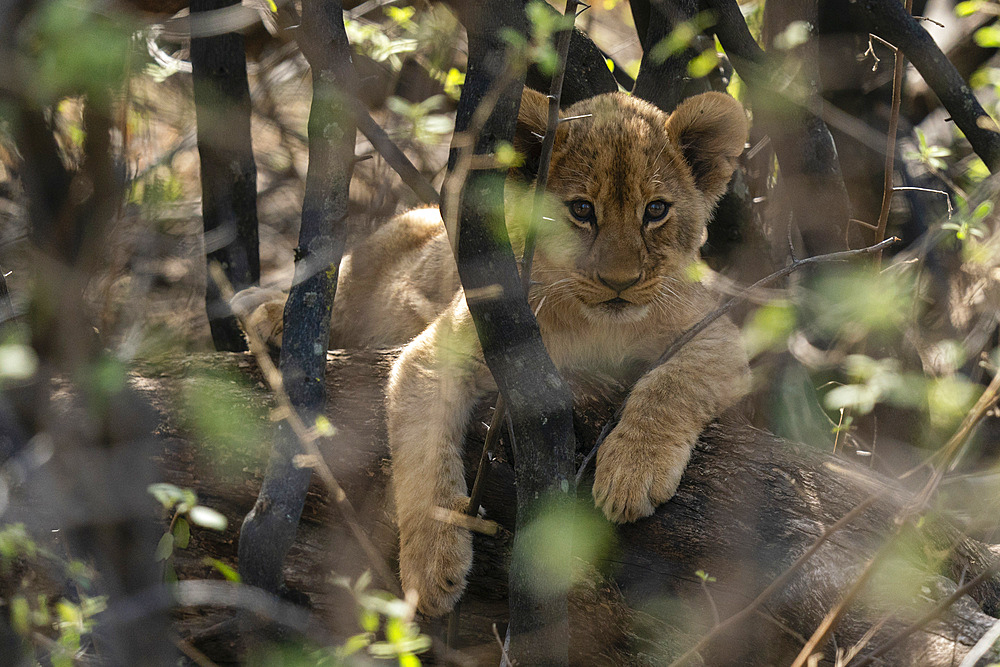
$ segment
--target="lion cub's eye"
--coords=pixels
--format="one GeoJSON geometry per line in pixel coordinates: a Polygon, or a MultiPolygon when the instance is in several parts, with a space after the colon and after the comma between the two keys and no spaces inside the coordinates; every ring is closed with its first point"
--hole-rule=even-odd
{"type": "Polygon", "coordinates": [[[644,223],[653,223],[661,221],[666,215],[669,210],[669,203],[661,200],[656,200],[649,203],[646,207],[644,215],[644,223]]]}
{"type": "Polygon", "coordinates": [[[593,224],[594,212],[594,207],[591,202],[584,200],[576,200],[566,203],[573,218],[577,221],[589,224],[593,224]]]}

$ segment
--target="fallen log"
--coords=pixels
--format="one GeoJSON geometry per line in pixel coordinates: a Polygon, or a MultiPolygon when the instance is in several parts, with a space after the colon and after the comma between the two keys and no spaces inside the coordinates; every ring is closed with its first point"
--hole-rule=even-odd
{"type": "MultiPolygon", "coordinates": [[[[827,665],[857,648],[853,663],[957,665],[1000,614],[1000,585],[993,548],[964,536],[959,528],[929,514],[917,522],[900,522],[913,498],[896,483],[869,470],[803,444],[789,443],[728,415],[705,430],[676,496],[649,518],[616,528],[617,545],[590,568],[571,596],[573,664],[666,664],[681,656],[715,628],[688,664],[726,665],[788,664],[877,553],[876,573],[836,626],[830,641],[818,649],[827,665]],[[783,575],[782,585],[745,611],[770,584],[783,575]],[[966,591],[958,589],[979,575],[982,580],[966,591]],[[813,554],[787,572],[819,540],[813,554]],[[940,603],[958,590],[954,604],[940,603]],[[846,515],[843,527],[830,531],[846,515]]],[[[266,460],[268,431],[246,415],[237,418],[253,428],[229,440],[209,437],[190,414],[206,403],[263,419],[270,403],[253,358],[247,355],[224,353],[170,360],[138,370],[131,383],[160,412],[164,481],[197,490],[201,502],[226,514],[230,525],[224,533],[196,530],[187,549],[175,556],[180,578],[219,578],[204,557],[235,563],[237,527],[254,503],[266,460]]],[[[324,456],[357,510],[365,530],[394,568],[395,537],[386,487],[389,476],[381,389],[395,352],[331,352],[328,359],[328,417],[337,431],[324,445],[324,456]]],[[[502,638],[507,618],[506,569],[515,502],[507,446],[495,455],[484,501],[485,515],[502,526],[497,536],[476,535],[475,561],[462,607],[457,654],[436,643],[437,660],[497,665],[501,655],[493,624],[502,638]]],[[[354,604],[331,580],[331,573],[354,577],[370,567],[318,484],[314,481],[285,573],[290,599],[305,602],[328,623],[335,637],[359,632],[354,604]]],[[[239,643],[229,611],[204,607],[180,611],[177,625],[180,636],[219,663],[235,659],[239,643]]],[[[575,389],[577,442],[587,451],[623,394],[620,387],[570,380],[575,389]]],[[[481,419],[469,430],[467,468],[472,474],[486,433],[481,419]]],[[[974,664],[987,664],[1000,658],[994,649],[974,664]]],[[[440,632],[440,623],[425,619],[428,632],[440,632]]],[[[391,590],[390,583],[375,581],[372,586],[391,590]]]]}

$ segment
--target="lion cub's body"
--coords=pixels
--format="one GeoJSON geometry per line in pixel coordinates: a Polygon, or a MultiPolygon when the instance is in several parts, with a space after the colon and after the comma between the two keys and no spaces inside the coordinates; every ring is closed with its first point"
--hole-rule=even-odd
{"type": "MultiPolygon", "coordinates": [[[[565,114],[586,117],[560,125],[549,175],[547,223],[540,229],[529,298],[549,354],[559,369],[591,370],[634,381],[637,368],[648,368],[676,336],[712,309],[714,301],[703,286],[689,278],[691,265],[697,260],[711,211],[726,187],[748,131],[740,104],[723,95],[710,93],[688,100],[670,117],[649,104],[623,94],[601,95],[573,106],[565,114]]],[[[420,209],[396,217],[355,251],[343,267],[334,310],[332,344],[346,347],[407,345],[393,368],[387,392],[388,424],[400,542],[400,566],[403,588],[418,591],[420,610],[433,615],[447,612],[461,594],[472,558],[470,533],[434,517],[436,506],[463,511],[468,501],[460,448],[469,416],[477,401],[495,387],[482,356],[438,210],[420,209]]],[[[637,379],[619,424],[600,447],[593,494],[598,505],[613,521],[631,521],[647,515],[674,494],[693,446],[704,425],[747,391],[748,368],[734,325],[722,318],[684,347],[674,358],[637,379]]],[[[545,98],[525,91],[515,145],[527,158],[528,172],[545,124],[545,98]]],[[[508,228],[516,250],[524,243],[520,221],[531,189],[507,187],[508,228]]]]}

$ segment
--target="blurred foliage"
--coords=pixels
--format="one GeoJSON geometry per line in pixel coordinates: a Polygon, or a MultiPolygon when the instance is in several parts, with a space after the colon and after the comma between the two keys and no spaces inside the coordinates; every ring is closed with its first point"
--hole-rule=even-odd
{"type": "Polygon", "coordinates": [[[525,564],[533,588],[540,597],[563,594],[606,564],[617,543],[613,527],[594,506],[589,494],[571,503],[559,497],[540,500],[537,517],[522,533],[515,545],[519,549],[513,557],[525,564]]]}
{"type": "Polygon", "coordinates": [[[41,545],[30,535],[23,524],[15,523],[0,526],[0,572],[6,577],[15,574],[20,581],[19,587],[5,599],[11,627],[22,638],[22,647],[37,660],[55,667],[70,667],[76,665],[90,643],[90,636],[94,629],[97,615],[107,607],[107,596],[88,594],[96,575],[91,567],[81,561],[64,557],[41,545]],[[56,594],[52,592],[38,592],[46,589],[40,584],[52,572],[59,572],[65,579],[64,583],[76,588],[72,594],[56,594]]]}

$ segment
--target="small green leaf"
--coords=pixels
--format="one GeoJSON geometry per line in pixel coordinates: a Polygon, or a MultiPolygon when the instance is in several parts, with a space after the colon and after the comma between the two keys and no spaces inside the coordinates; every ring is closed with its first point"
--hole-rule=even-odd
{"type": "Polygon", "coordinates": [[[368,633],[359,633],[348,638],[341,649],[344,656],[349,656],[370,645],[373,637],[368,633]]]}
{"type": "Polygon", "coordinates": [[[524,156],[517,152],[509,142],[501,142],[496,145],[495,155],[497,162],[505,167],[512,168],[521,167],[524,163],[524,156]]]}
{"type": "Polygon", "coordinates": [[[173,532],[174,542],[174,546],[180,549],[185,549],[188,547],[190,540],[190,526],[187,521],[183,517],[179,517],[175,522],[173,532]]]}
{"type": "Polygon", "coordinates": [[[228,581],[236,583],[240,583],[240,576],[236,570],[227,564],[217,559],[209,557],[207,557],[202,561],[206,564],[211,566],[219,572],[228,581]]]}
{"type": "Polygon", "coordinates": [[[320,435],[328,437],[332,436],[336,434],[336,429],[325,415],[318,415],[315,420],[315,426],[316,430],[320,435]]]}
{"type": "Polygon", "coordinates": [[[964,0],[955,5],[954,9],[956,16],[961,17],[969,16],[979,11],[981,4],[981,0],[964,0]]]}
{"type": "Polygon", "coordinates": [[[413,653],[407,652],[399,655],[398,658],[400,667],[420,667],[420,661],[413,653]]]}
{"type": "Polygon", "coordinates": [[[174,543],[174,536],[170,533],[165,533],[160,539],[156,548],[155,555],[155,561],[163,561],[167,559],[172,555],[174,543]]]}
{"type": "Polygon", "coordinates": [[[402,642],[405,638],[405,625],[399,618],[389,618],[386,624],[385,634],[388,641],[394,643],[402,642]]]}
{"type": "Polygon", "coordinates": [[[180,488],[174,485],[165,483],[158,483],[147,486],[147,491],[168,510],[184,498],[184,493],[180,488]]]}
{"type": "Polygon", "coordinates": [[[995,48],[1000,47],[1000,26],[994,25],[988,25],[979,29],[974,33],[973,37],[976,44],[984,48],[995,48]]]}
{"type": "Polygon", "coordinates": [[[718,67],[719,58],[717,53],[712,49],[708,49],[689,61],[687,68],[689,75],[694,78],[700,78],[706,76],[711,72],[718,67]]]}
{"type": "Polygon", "coordinates": [[[188,517],[192,523],[199,526],[219,531],[224,531],[228,524],[226,517],[217,511],[213,509],[200,505],[196,505],[189,510],[188,517]]]}
{"type": "Polygon", "coordinates": [[[17,595],[10,599],[9,605],[11,624],[16,632],[22,635],[26,635],[31,631],[30,620],[30,607],[25,597],[21,595],[17,595]]]}
{"type": "Polygon", "coordinates": [[[378,629],[380,620],[378,614],[370,610],[365,609],[360,612],[359,622],[361,626],[366,632],[373,633],[378,629]]]}

